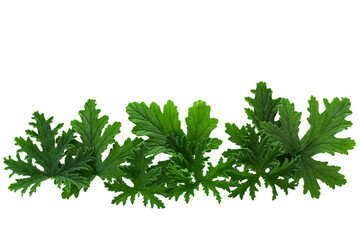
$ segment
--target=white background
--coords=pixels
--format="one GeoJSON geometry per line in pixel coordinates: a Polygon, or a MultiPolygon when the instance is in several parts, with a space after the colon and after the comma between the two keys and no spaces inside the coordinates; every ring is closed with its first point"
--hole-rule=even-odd
{"type": "MultiPolygon", "coordinates": [[[[125,106],[132,101],[157,102],[162,105],[170,98],[178,105],[181,119],[186,117],[188,107],[197,99],[205,100],[212,108],[212,116],[219,119],[219,125],[212,136],[225,140],[220,150],[211,153],[212,161],[216,162],[223,150],[231,146],[223,129],[225,122],[234,122],[241,125],[247,122],[243,109],[248,106],[244,99],[259,81],[266,81],[276,97],[286,97],[296,104],[296,110],[304,112],[302,116],[301,135],[307,130],[307,101],[311,95],[321,98],[347,97],[351,99],[354,114],[349,118],[355,125],[340,136],[349,136],[359,142],[360,104],[359,88],[356,84],[360,79],[360,1],[186,1],[72,1],[0,1],[0,102],[1,106],[0,151],[2,157],[15,154],[14,137],[24,136],[33,112],[37,110],[55,118],[56,123],[65,122],[67,127],[88,98],[95,98],[103,113],[110,116],[110,121],[122,121],[122,133],[116,138],[121,142],[128,136],[133,125],[128,121],[125,106]]],[[[223,191],[223,202],[219,205],[213,197],[198,191],[187,205],[182,198],[177,202],[165,200],[166,209],[161,210],[144,207],[140,198],[134,205],[118,206],[109,204],[114,194],[106,191],[100,179],[95,180],[88,192],[82,193],[78,199],[62,200],[58,189],[49,180],[43,183],[36,193],[31,197],[8,191],[7,187],[15,178],[9,179],[2,160],[0,166],[0,239],[7,239],[197,239],[360,239],[359,226],[360,206],[360,154],[357,146],[348,156],[319,155],[315,158],[340,166],[349,183],[333,190],[321,183],[321,198],[317,200],[302,194],[302,184],[287,196],[281,193],[276,201],[271,201],[271,189],[261,188],[254,202],[247,195],[244,200],[227,198],[223,191]]]]}

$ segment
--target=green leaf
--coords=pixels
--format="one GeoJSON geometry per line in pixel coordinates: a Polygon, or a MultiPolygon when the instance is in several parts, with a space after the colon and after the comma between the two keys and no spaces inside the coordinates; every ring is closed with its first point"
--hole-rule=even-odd
{"type": "Polygon", "coordinates": [[[239,146],[245,145],[246,141],[244,138],[245,135],[246,137],[246,128],[242,128],[240,129],[234,124],[226,123],[225,125],[226,129],[225,132],[231,137],[227,138],[232,142],[239,146]]]}
{"type": "Polygon", "coordinates": [[[294,177],[299,169],[299,158],[294,158],[290,161],[286,159],[281,165],[281,166],[276,167],[270,171],[270,172],[263,176],[264,182],[265,180],[265,185],[266,187],[270,186],[272,190],[273,196],[272,200],[275,200],[278,195],[276,187],[278,187],[282,190],[287,194],[289,189],[295,189],[298,183],[294,177]],[[293,180],[288,180],[290,179],[295,179],[293,180]]]}
{"type": "Polygon", "coordinates": [[[191,196],[194,196],[195,192],[201,184],[206,194],[211,190],[218,201],[222,201],[219,193],[218,188],[229,190],[229,183],[223,179],[219,179],[219,177],[226,177],[226,172],[231,166],[229,162],[225,163],[222,161],[216,166],[209,165],[209,170],[205,173],[205,167],[210,158],[204,155],[214,149],[218,149],[222,142],[220,139],[210,137],[211,132],[217,127],[218,120],[210,117],[210,106],[207,106],[205,102],[201,101],[197,101],[189,108],[188,115],[186,119],[187,129],[187,135],[168,134],[166,138],[165,148],[167,153],[171,155],[168,166],[168,186],[171,190],[168,198],[175,197],[176,201],[182,195],[184,195],[185,201],[189,202],[191,196]]]}
{"type": "Polygon", "coordinates": [[[228,159],[230,160],[223,162],[225,161],[221,158],[219,162],[214,166],[210,163],[208,163],[208,170],[205,175],[203,181],[202,179],[201,184],[203,187],[204,191],[208,196],[209,194],[209,190],[211,190],[219,203],[221,202],[221,196],[218,190],[217,189],[219,188],[227,191],[230,192],[230,188],[232,185],[232,183],[225,180],[228,178],[229,172],[233,170],[233,166],[235,162],[233,159],[228,159]]]}
{"type": "Polygon", "coordinates": [[[120,194],[113,199],[112,203],[115,204],[123,203],[124,205],[129,197],[131,198],[131,202],[134,203],[135,197],[138,193],[144,197],[144,205],[146,206],[149,201],[151,206],[152,207],[156,206],[159,208],[164,208],[164,204],[156,195],[165,195],[165,186],[158,185],[158,182],[161,171],[161,167],[154,168],[150,168],[154,157],[149,155],[144,143],[141,143],[137,148],[133,149],[132,157],[127,159],[128,165],[122,165],[120,168],[121,173],[123,178],[130,180],[133,184],[133,186],[128,185],[120,178],[115,179],[114,181],[110,181],[105,184],[109,191],[120,192],[120,194]]]}
{"type": "Polygon", "coordinates": [[[302,139],[301,142],[302,155],[311,156],[321,153],[327,153],[334,155],[335,153],[348,154],[348,150],[353,149],[355,145],[354,139],[346,138],[336,138],[335,135],[340,132],[347,129],[352,126],[351,122],[344,119],[351,114],[350,107],[350,100],[346,98],[340,100],[336,98],[330,103],[324,98],[325,111],[321,114],[319,112],[319,103],[313,95],[309,101],[309,106],[308,110],[310,113],[308,120],[310,128],[302,139]]]}
{"type": "Polygon", "coordinates": [[[209,157],[204,157],[204,154],[207,148],[208,143],[207,141],[203,141],[196,144],[195,148],[192,148],[189,138],[186,136],[180,137],[169,135],[167,139],[167,143],[166,145],[173,157],[170,160],[175,164],[182,168],[186,169],[194,174],[195,180],[200,181],[203,177],[203,170],[207,161],[209,157]]]}
{"type": "Polygon", "coordinates": [[[268,136],[264,136],[261,132],[257,132],[255,128],[249,125],[244,126],[240,129],[232,125],[231,126],[234,131],[230,131],[231,136],[237,136],[237,142],[240,147],[237,152],[233,150],[232,154],[228,155],[228,161],[234,161],[237,167],[243,167],[242,171],[237,168],[228,171],[228,173],[231,177],[231,182],[234,183],[235,189],[232,190],[229,197],[234,197],[238,196],[242,199],[248,189],[253,200],[256,196],[257,186],[260,186],[260,177],[265,181],[265,187],[271,186],[274,200],[278,196],[277,187],[281,189],[287,194],[289,189],[294,189],[296,185],[295,178],[295,174],[298,169],[298,160],[296,159],[281,161],[284,152],[279,142],[271,142],[268,136]]]}
{"type": "Polygon", "coordinates": [[[279,141],[285,149],[285,153],[292,156],[298,156],[300,163],[300,169],[297,175],[298,179],[304,178],[304,194],[310,192],[311,196],[318,199],[320,195],[320,188],[317,180],[320,180],[332,188],[336,186],[343,186],[346,182],[344,176],[339,173],[340,167],[332,166],[328,166],[326,162],[317,161],[312,158],[317,154],[322,153],[327,153],[334,155],[335,153],[348,154],[348,150],[353,149],[356,143],[350,138],[336,138],[335,135],[340,132],[349,128],[353,123],[344,119],[351,114],[350,107],[350,101],[346,97],[341,100],[336,98],[330,103],[324,98],[325,110],[319,114],[319,104],[315,97],[310,97],[308,110],[310,114],[308,121],[310,125],[309,129],[301,140],[298,135],[300,122],[300,114],[294,110],[294,105],[290,104],[288,100],[284,100],[279,108],[280,119],[281,125],[279,126],[269,123],[262,122],[261,125],[267,134],[275,141],[279,141]]]}
{"type": "Polygon", "coordinates": [[[75,156],[69,153],[73,146],[70,142],[74,139],[74,132],[70,130],[58,136],[58,132],[64,124],[58,124],[54,129],[50,128],[53,118],[46,119],[44,115],[36,112],[33,115],[34,122],[28,124],[37,130],[27,130],[26,132],[29,137],[26,140],[21,137],[15,138],[16,145],[20,147],[16,156],[16,161],[10,156],[3,161],[8,166],[4,169],[13,171],[10,176],[16,174],[20,176],[25,176],[25,178],[16,179],[16,182],[11,184],[9,190],[16,191],[22,189],[22,195],[30,188],[30,195],[32,195],[44,180],[50,179],[55,179],[55,183],[59,188],[64,185],[68,189],[72,183],[80,187],[87,187],[86,183],[84,179],[75,174],[78,170],[89,170],[88,163],[92,160],[91,153],[88,149],[82,152],[78,152],[75,156]],[[24,152],[26,155],[24,160],[21,159],[19,152],[24,152]],[[41,144],[41,149],[37,145],[32,139],[41,144]],[[64,158],[64,163],[59,162],[64,158]],[[37,167],[42,166],[42,171],[37,167]]]}
{"type": "Polygon", "coordinates": [[[300,165],[301,167],[299,174],[304,180],[304,194],[310,191],[311,197],[316,198],[320,198],[320,187],[318,181],[319,180],[323,182],[331,188],[333,189],[337,186],[341,186],[347,183],[345,176],[339,173],[341,167],[333,166],[329,166],[327,162],[322,162],[314,160],[315,159],[305,157],[304,159],[303,157],[300,165]]]}
{"type": "MultiPolygon", "coordinates": [[[[177,109],[172,101],[168,101],[164,108],[163,113],[157,103],[151,103],[150,108],[144,103],[130,103],[127,108],[129,116],[129,120],[136,124],[132,131],[138,136],[147,136],[146,145],[149,149],[149,153],[156,154],[163,152],[171,156],[161,168],[161,183],[166,184],[166,188],[167,196],[177,198],[184,194],[186,201],[189,201],[190,197],[194,195],[194,190],[197,190],[202,181],[205,181],[204,176],[205,165],[209,158],[204,155],[214,149],[218,149],[222,142],[219,138],[210,138],[211,132],[216,128],[218,120],[210,117],[210,107],[205,102],[201,101],[195,102],[188,112],[188,116],[185,120],[187,125],[187,135],[181,128],[177,109]]],[[[217,180],[211,179],[207,179],[208,189],[212,189],[216,190],[214,186],[223,186],[217,180]]]]}
{"type": "Polygon", "coordinates": [[[163,202],[157,197],[153,194],[152,193],[150,194],[147,192],[143,192],[143,194],[142,194],[144,199],[143,202],[145,207],[150,201],[150,205],[152,209],[155,205],[156,206],[159,208],[165,208],[165,206],[163,202]]]}
{"type": "Polygon", "coordinates": [[[87,148],[93,149],[93,154],[95,161],[93,165],[94,170],[95,174],[101,166],[102,162],[101,160],[102,154],[108,147],[110,145],[116,142],[115,140],[115,136],[120,133],[121,122],[115,122],[112,124],[108,124],[109,117],[105,115],[99,118],[100,110],[96,108],[96,100],[89,99],[85,104],[85,110],[78,111],[82,121],[74,120],[71,123],[71,125],[75,131],[79,134],[82,141],[82,147],[87,148]]]}
{"type": "Polygon", "coordinates": [[[80,189],[80,188],[85,187],[85,188],[89,187],[89,183],[85,177],[78,175],[78,171],[85,170],[89,170],[88,163],[93,160],[92,155],[92,151],[89,149],[79,149],[77,154],[75,158],[68,154],[65,159],[65,164],[58,168],[57,173],[55,177],[55,183],[60,189],[62,185],[65,185],[64,189],[68,192],[72,191],[71,190],[71,186],[73,185],[80,189]]]}
{"type": "Polygon", "coordinates": [[[174,163],[171,163],[175,160],[174,159],[170,159],[172,160],[170,164],[168,164],[167,169],[167,175],[170,177],[170,181],[172,181],[176,183],[189,184],[191,184],[193,179],[193,177],[192,179],[193,173],[189,172],[189,171],[186,167],[184,168],[180,167],[178,164],[174,163]]]}
{"type": "Polygon", "coordinates": [[[291,104],[288,99],[283,99],[282,103],[279,107],[279,111],[280,119],[281,126],[280,127],[272,123],[268,122],[262,122],[261,126],[265,131],[268,134],[276,141],[281,142],[286,154],[296,155],[300,150],[300,140],[298,135],[299,131],[299,128],[301,120],[301,113],[295,111],[294,104],[291,104]]]}
{"type": "MultiPolygon", "coordinates": [[[[82,121],[74,120],[71,122],[72,128],[80,135],[81,142],[75,142],[76,148],[79,149],[85,149],[87,148],[92,149],[93,160],[90,164],[92,168],[91,171],[78,171],[77,174],[87,180],[87,186],[89,186],[93,179],[97,176],[103,179],[110,179],[120,177],[119,167],[121,163],[125,162],[127,158],[131,157],[133,148],[143,141],[137,137],[135,140],[127,139],[121,147],[116,141],[115,138],[120,132],[121,122],[114,122],[113,124],[109,124],[109,117],[105,115],[100,117],[101,110],[97,109],[95,100],[89,99],[85,104],[85,109],[78,112],[82,121]],[[111,147],[109,154],[105,157],[102,155],[107,148],[111,147]]],[[[82,188],[75,184],[69,188],[63,189],[62,198],[69,198],[73,195],[77,198],[82,188]]],[[[83,189],[86,191],[87,187],[83,189]]]]}
{"type": "Polygon", "coordinates": [[[195,190],[199,190],[199,183],[197,182],[194,183],[180,184],[175,187],[170,197],[169,196],[170,200],[173,196],[174,197],[176,201],[180,198],[180,196],[184,194],[184,198],[186,203],[189,203],[190,199],[191,196],[195,197],[195,190]]]}
{"type": "Polygon", "coordinates": [[[193,104],[193,107],[189,108],[188,112],[188,116],[185,120],[187,125],[187,136],[191,142],[200,142],[207,139],[210,135],[212,131],[217,127],[218,120],[214,118],[210,118],[210,106],[206,105],[205,101],[198,101],[193,104]]]}
{"type": "Polygon", "coordinates": [[[280,104],[281,98],[273,99],[272,96],[272,90],[266,86],[266,82],[258,82],[255,90],[250,91],[255,94],[255,98],[246,97],[245,99],[253,109],[247,108],[246,107],[245,111],[248,116],[248,119],[252,121],[255,126],[258,130],[261,130],[261,122],[266,122],[275,123],[275,117],[277,113],[277,109],[279,104],[280,104]]]}
{"type": "Polygon", "coordinates": [[[124,205],[125,205],[129,197],[131,199],[131,203],[134,203],[134,199],[135,199],[138,192],[130,187],[120,179],[117,179],[116,181],[109,183],[105,183],[106,188],[107,187],[109,191],[116,192],[123,192],[112,199],[112,204],[116,204],[117,205],[121,203],[124,205]]]}
{"type": "Polygon", "coordinates": [[[170,163],[168,166],[168,175],[172,186],[174,187],[169,197],[175,197],[176,201],[183,193],[186,202],[188,203],[191,196],[194,196],[196,190],[198,190],[200,185],[203,187],[204,192],[208,195],[210,189],[220,204],[221,200],[221,196],[217,189],[220,188],[229,191],[230,183],[223,178],[227,178],[227,172],[232,168],[233,162],[229,161],[225,162],[221,159],[219,163],[214,166],[208,162],[209,157],[204,157],[210,138],[204,139],[196,144],[195,149],[191,148],[190,141],[186,135],[180,138],[172,135],[169,135],[167,139],[167,147],[170,151],[169,152],[172,156],[170,159],[170,163]],[[204,175],[205,169],[205,164],[208,163],[208,170],[204,175]],[[220,176],[224,179],[219,179],[220,176]]]}
{"type": "Polygon", "coordinates": [[[9,189],[10,190],[15,192],[18,190],[22,189],[21,193],[23,197],[29,187],[30,189],[29,193],[30,197],[33,193],[35,193],[37,188],[39,187],[42,182],[48,179],[48,177],[43,175],[35,175],[25,178],[18,179],[14,180],[17,182],[10,184],[9,189]]]}
{"type": "MultiPolygon", "coordinates": [[[[256,196],[257,195],[255,195],[258,190],[257,185],[260,186],[261,186],[260,180],[259,179],[256,175],[245,173],[241,173],[242,177],[247,180],[246,181],[241,183],[242,184],[238,184],[236,188],[234,190],[233,189],[229,195],[230,198],[234,198],[238,196],[239,196],[242,200],[245,195],[246,191],[249,190],[249,193],[252,200],[254,200],[256,196]]],[[[239,177],[240,175],[241,174],[236,175],[239,177]]]]}
{"type": "Polygon", "coordinates": [[[132,132],[138,136],[147,136],[148,138],[146,141],[147,145],[149,148],[150,153],[157,154],[165,151],[164,144],[165,146],[166,136],[169,134],[174,134],[180,136],[184,134],[181,128],[181,124],[178,118],[178,113],[177,108],[172,101],[169,100],[164,106],[163,113],[157,104],[153,102],[149,108],[144,102],[140,103],[134,102],[129,104],[126,108],[126,110],[129,115],[129,120],[135,124],[135,126],[132,131],[132,132]]]}
{"type": "Polygon", "coordinates": [[[114,144],[112,149],[111,149],[109,154],[103,162],[99,167],[98,171],[98,175],[103,179],[106,179],[117,178],[121,175],[118,168],[120,164],[126,161],[127,161],[127,159],[131,158],[133,153],[133,149],[139,145],[143,140],[139,138],[134,138],[136,139],[132,140],[130,138],[126,139],[122,146],[121,146],[117,143],[114,144]]]}
{"type": "Polygon", "coordinates": [[[210,139],[207,145],[206,153],[207,152],[211,152],[213,150],[219,149],[220,145],[222,144],[222,140],[221,140],[217,138],[208,138],[210,139]]]}

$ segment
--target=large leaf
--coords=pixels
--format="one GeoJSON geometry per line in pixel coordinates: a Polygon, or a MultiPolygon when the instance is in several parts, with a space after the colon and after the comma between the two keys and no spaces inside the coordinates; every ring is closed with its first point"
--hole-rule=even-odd
{"type": "Polygon", "coordinates": [[[132,132],[138,136],[145,136],[149,138],[146,141],[147,145],[149,148],[150,153],[157,154],[165,151],[164,144],[165,146],[166,136],[169,134],[183,135],[184,134],[181,128],[181,124],[178,118],[178,113],[177,108],[172,101],[169,100],[164,106],[163,113],[160,108],[157,104],[153,102],[149,107],[144,103],[139,103],[135,102],[131,103],[127,106],[126,110],[129,115],[129,120],[135,124],[135,126],[132,131],[132,132]]]}
{"type": "MultiPolygon", "coordinates": [[[[95,100],[89,99],[85,104],[85,109],[79,111],[79,115],[82,121],[74,120],[70,123],[77,134],[79,134],[81,141],[79,142],[75,142],[76,147],[80,149],[86,149],[88,148],[92,150],[93,161],[89,162],[92,168],[91,171],[78,171],[77,174],[82,177],[86,178],[88,186],[96,176],[98,176],[103,179],[111,179],[119,176],[120,174],[119,167],[121,163],[125,162],[128,157],[132,155],[132,149],[138,145],[142,140],[137,138],[133,140],[127,139],[121,147],[115,140],[115,136],[119,134],[121,123],[119,122],[114,122],[113,124],[109,124],[109,117],[105,115],[100,117],[101,110],[97,109],[95,100]],[[110,147],[111,147],[108,155],[103,157],[103,153],[110,147]]],[[[77,198],[82,188],[74,185],[72,187],[64,190],[62,194],[62,198],[69,198],[73,195],[77,198]]],[[[88,188],[84,188],[85,192],[88,188]]]]}
{"type": "Polygon", "coordinates": [[[286,155],[299,156],[301,169],[298,173],[298,178],[303,178],[304,182],[304,193],[310,192],[312,197],[319,198],[320,194],[319,180],[331,187],[340,186],[346,183],[344,176],[339,173],[340,167],[328,166],[326,162],[317,161],[313,157],[320,153],[327,153],[334,155],[335,153],[348,154],[348,150],[353,149],[355,145],[354,139],[346,138],[337,138],[335,135],[349,128],[353,124],[345,118],[351,114],[350,107],[350,101],[346,97],[341,100],[336,98],[330,103],[324,98],[325,110],[319,114],[319,104],[315,97],[311,97],[309,101],[309,109],[310,115],[308,119],[310,127],[301,141],[298,135],[300,122],[300,113],[296,112],[293,105],[289,101],[284,99],[279,107],[279,112],[281,125],[277,126],[272,123],[262,122],[261,125],[265,131],[273,140],[281,142],[285,150],[286,155]]]}
{"type": "Polygon", "coordinates": [[[16,191],[21,189],[22,194],[26,193],[27,189],[30,188],[30,195],[32,195],[44,180],[53,179],[58,187],[65,186],[64,189],[70,189],[71,184],[77,187],[88,187],[86,179],[76,174],[78,170],[86,170],[90,169],[88,163],[92,161],[91,152],[89,149],[79,150],[75,156],[69,153],[73,146],[70,142],[74,139],[74,132],[70,130],[66,132],[64,131],[58,137],[58,131],[64,124],[58,124],[54,129],[50,128],[53,118],[46,119],[44,115],[36,112],[33,115],[34,122],[29,123],[38,131],[30,130],[25,131],[29,137],[26,139],[19,137],[15,138],[16,145],[20,147],[16,156],[16,161],[10,156],[3,161],[7,165],[6,169],[12,171],[11,176],[15,174],[26,177],[15,180],[17,181],[9,186],[10,190],[16,191]],[[22,152],[26,153],[25,160],[21,159],[20,154],[22,152]],[[39,143],[41,148],[35,143],[39,143]],[[64,163],[60,162],[64,159],[64,163]]]}

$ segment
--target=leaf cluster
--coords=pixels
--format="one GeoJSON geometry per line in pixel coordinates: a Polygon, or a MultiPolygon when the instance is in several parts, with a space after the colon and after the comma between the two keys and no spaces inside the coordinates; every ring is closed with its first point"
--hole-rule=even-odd
{"type": "Polygon", "coordinates": [[[218,149],[222,142],[219,138],[210,138],[211,133],[217,126],[218,120],[210,117],[210,107],[203,101],[196,101],[188,111],[188,115],[185,120],[186,124],[186,132],[182,129],[177,108],[172,101],[168,101],[164,106],[162,111],[156,103],[152,103],[149,107],[144,103],[130,103],[127,107],[129,118],[135,125],[133,129],[134,135],[147,137],[146,144],[152,148],[152,153],[155,154],[163,153],[169,156],[167,160],[161,162],[162,168],[162,181],[168,189],[167,196],[178,200],[180,196],[184,195],[185,201],[189,202],[191,196],[194,196],[195,192],[201,186],[207,195],[211,191],[218,201],[222,201],[218,189],[229,190],[231,183],[223,178],[227,176],[227,171],[233,166],[228,162],[220,161],[217,165],[213,166],[209,160],[210,156],[205,155],[215,149],[218,149]]]}
{"type": "Polygon", "coordinates": [[[288,189],[294,189],[301,179],[304,183],[303,194],[310,192],[311,197],[319,199],[320,193],[319,180],[332,188],[344,185],[346,181],[344,176],[340,172],[340,167],[330,165],[326,162],[316,160],[316,155],[322,153],[328,153],[332,155],[336,153],[345,154],[355,146],[355,141],[349,138],[337,138],[335,135],[348,128],[353,124],[345,118],[350,115],[350,100],[346,98],[335,98],[330,103],[327,99],[323,100],[325,107],[323,112],[319,113],[319,103],[315,97],[311,96],[308,109],[309,115],[308,120],[310,127],[302,138],[298,135],[301,121],[301,113],[295,111],[295,105],[285,98],[272,98],[272,90],[268,88],[264,82],[259,82],[256,89],[252,91],[254,98],[247,97],[246,100],[252,108],[245,109],[248,119],[252,121],[253,126],[247,126],[240,129],[234,124],[226,124],[226,131],[230,136],[229,140],[241,147],[237,149],[230,149],[223,154],[244,167],[242,171],[238,171],[232,174],[232,179],[237,180],[238,187],[229,195],[233,197],[239,195],[242,199],[245,189],[249,189],[251,197],[255,199],[256,185],[260,185],[259,178],[263,179],[266,186],[271,186],[273,193],[273,198],[277,197],[276,186],[288,193],[288,189]],[[249,171],[254,173],[249,175],[249,171]]]}
{"type": "Polygon", "coordinates": [[[144,103],[132,102],[126,108],[130,120],[134,125],[132,132],[137,137],[125,139],[121,145],[115,138],[120,132],[121,122],[109,123],[109,116],[100,114],[101,110],[97,109],[95,100],[90,99],[85,104],[84,109],[79,111],[79,118],[70,122],[70,130],[59,132],[63,124],[52,127],[53,117],[47,118],[38,112],[34,113],[30,125],[32,129],[26,131],[27,138],[19,137],[15,138],[15,145],[19,147],[15,159],[10,156],[5,158],[6,169],[19,176],[8,188],[13,191],[21,191],[22,195],[28,191],[31,196],[43,181],[50,179],[61,189],[62,198],[78,197],[81,191],[87,191],[94,179],[98,177],[104,181],[105,186],[108,190],[117,193],[111,203],[125,205],[128,200],[133,204],[137,196],[142,196],[145,207],[149,202],[151,207],[165,208],[163,198],[178,200],[182,195],[187,203],[201,188],[206,195],[213,194],[217,201],[221,202],[221,192],[227,192],[230,198],[239,197],[243,199],[247,191],[253,200],[262,184],[271,188],[273,199],[277,198],[279,189],[288,194],[290,189],[295,189],[303,180],[303,193],[310,193],[311,197],[320,198],[320,181],[332,188],[346,184],[345,178],[340,172],[340,167],[330,165],[326,162],[316,160],[317,154],[326,153],[332,155],[336,153],[345,154],[355,146],[354,140],[347,138],[339,138],[335,135],[349,128],[353,124],[346,119],[350,114],[350,100],[346,98],[335,98],[331,102],[324,98],[325,110],[320,113],[318,100],[312,96],[309,101],[309,115],[307,119],[310,127],[303,137],[298,136],[302,113],[295,111],[295,105],[285,98],[273,98],[271,89],[263,82],[259,82],[252,92],[255,96],[245,98],[251,107],[244,109],[251,123],[240,127],[234,124],[225,123],[226,132],[236,147],[223,152],[223,157],[218,160],[210,159],[211,152],[220,148],[223,140],[210,136],[218,124],[218,120],[210,115],[211,108],[203,101],[197,101],[189,108],[185,123],[186,127],[182,128],[177,107],[170,99],[162,108],[154,102],[148,106],[144,103]]]}

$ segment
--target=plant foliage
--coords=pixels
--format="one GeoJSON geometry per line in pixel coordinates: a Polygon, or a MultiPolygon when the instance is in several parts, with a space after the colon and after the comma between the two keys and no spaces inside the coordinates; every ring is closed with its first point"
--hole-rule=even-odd
{"type": "Polygon", "coordinates": [[[128,200],[133,204],[137,196],[142,196],[144,205],[161,208],[165,207],[163,199],[168,198],[178,200],[182,195],[187,203],[197,190],[203,189],[206,195],[213,194],[219,203],[222,201],[221,192],[227,192],[230,198],[240,197],[242,200],[248,192],[253,201],[263,183],[266,188],[270,187],[273,200],[277,198],[281,189],[286,194],[303,183],[303,193],[315,198],[320,198],[320,181],[332,188],[344,185],[346,181],[345,176],[340,173],[340,167],[318,160],[318,154],[346,154],[355,147],[355,141],[348,137],[343,138],[336,136],[353,125],[347,118],[352,114],[350,108],[351,104],[348,98],[335,98],[331,101],[324,99],[324,110],[320,113],[318,100],[312,95],[308,103],[308,118],[309,128],[303,136],[299,136],[302,113],[295,111],[295,105],[285,98],[273,98],[273,91],[263,82],[259,82],[252,92],[254,96],[245,98],[250,107],[245,109],[248,119],[252,122],[239,127],[235,124],[225,123],[226,132],[229,136],[228,140],[237,146],[227,149],[219,160],[210,159],[211,152],[220,148],[222,140],[211,136],[219,120],[210,116],[211,107],[203,101],[196,101],[188,110],[188,114],[185,120],[186,127],[182,129],[177,106],[170,100],[161,108],[155,101],[148,106],[144,103],[132,102],[126,108],[130,120],[134,125],[132,131],[137,137],[133,139],[127,138],[121,145],[115,138],[120,132],[121,122],[110,123],[107,115],[100,115],[101,110],[96,108],[96,101],[91,99],[86,102],[83,110],[79,111],[80,120],[72,120],[70,130],[59,132],[63,124],[52,127],[53,117],[46,119],[43,113],[34,112],[30,125],[32,129],[26,131],[27,138],[15,137],[15,144],[18,148],[15,158],[9,156],[4,159],[5,169],[11,171],[10,177],[18,176],[8,188],[12,191],[20,190],[23,196],[29,189],[30,197],[45,180],[52,179],[57,187],[62,189],[62,198],[78,197],[81,190],[86,191],[95,177],[102,179],[107,189],[118,194],[112,201],[113,204],[126,204],[128,200]]]}

